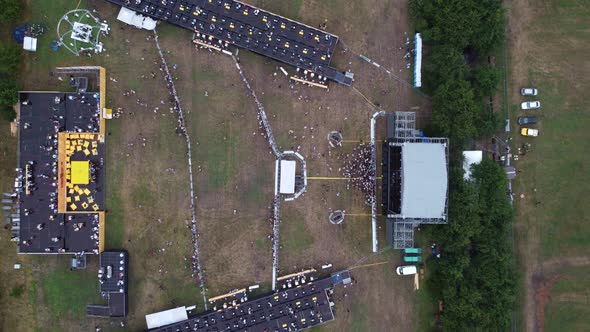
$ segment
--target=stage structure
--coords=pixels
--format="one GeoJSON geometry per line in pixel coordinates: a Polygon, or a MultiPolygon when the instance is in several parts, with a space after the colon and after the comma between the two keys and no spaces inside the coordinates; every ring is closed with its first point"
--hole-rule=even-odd
{"type": "Polygon", "coordinates": [[[413,247],[414,228],[421,224],[446,224],[448,212],[448,152],[449,146],[447,138],[429,138],[417,136],[420,132],[415,129],[415,112],[397,112],[387,116],[387,139],[383,145],[383,213],[387,218],[386,226],[387,238],[393,247],[397,249],[413,247]]]}

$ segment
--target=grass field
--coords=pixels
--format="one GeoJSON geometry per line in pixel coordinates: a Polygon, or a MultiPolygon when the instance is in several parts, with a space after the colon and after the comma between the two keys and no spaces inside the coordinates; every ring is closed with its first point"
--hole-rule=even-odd
{"type": "MultiPolygon", "coordinates": [[[[117,9],[101,0],[81,1],[80,8],[94,9],[111,24],[111,35],[103,39],[108,52],[100,56],[76,58],[62,50],[55,52],[48,49],[57,21],[68,8],[74,9],[78,2],[59,0],[49,5],[46,1],[30,0],[30,22],[47,24],[49,33],[40,40],[38,53],[25,55],[23,81],[26,89],[45,89],[56,86],[56,79],[48,74],[57,65],[101,64],[107,68],[107,106],[123,109],[123,117],[107,123],[107,209],[106,248],[126,248],[130,254],[130,311],[126,329],[133,331],[145,329],[143,315],[176,306],[197,304],[198,310],[203,309],[198,288],[185,259],[191,256],[190,234],[185,223],[190,219],[188,195],[186,147],[182,138],[175,134],[176,118],[168,111],[167,94],[157,63],[154,42],[145,38],[151,33],[123,26],[114,20],[117,9]],[[124,98],[123,91],[136,90],[137,94],[124,98]]],[[[193,148],[197,212],[207,295],[214,296],[234,288],[260,283],[261,289],[269,290],[271,253],[269,213],[274,179],[274,160],[265,141],[258,133],[255,104],[248,95],[230,58],[196,49],[190,44],[190,33],[162,24],[157,29],[169,63],[177,65],[177,83],[193,148]]],[[[331,85],[329,92],[291,85],[281,74],[274,76],[278,64],[241,50],[240,60],[246,74],[265,105],[277,140],[283,149],[299,149],[307,159],[310,176],[337,176],[345,154],[353,150],[354,143],[337,150],[329,150],[326,137],[331,130],[342,130],[347,140],[368,140],[370,110],[364,100],[347,88],[331,85]]],[[[70,273],[67,258],[16,257],[14,246],[2,238],[0,243],[7,254],[0,271],[0,330],[19,331],[47,330],[70,331],[90,330],[98,324],[108,331],[119,321],[95,320],[84,317],[85,304],[100,302],[95,268],[70,273]],[[11,270],[12,261],[22,261],[24,269],[18,272],[11,270]]],[[[314,181],[301,199],[282,205],[280,268],[285,273],[330,262],[338,269],[354,265],[357,260],[370,254],[370,218],[349,216],[344,225],[334,226],[327,222],[328,209],[346,209],[348,213],[367,214],[368,208],[357,191],[348,189],[344,181],[314,181]]],[[[297,1],[251,1],[257,5],[314,26],[327,20],[328,28],[358,52],[366,53],[401,75],[406,75],[402,51],[398,50],[407,27],[405,2],[369,0],[351,3],[343,0],[297,1]]],[[[395,277],[392,266],[399,261],[398,255],[386,254],[368,258],[363,264],[387,262],[377,266],[354,269],[355,287],[338,290],[337,320],[316,330],[409,330],[414,326],[412,280],[395,277]]],[[[356,72],[356,87],[373,100],[379,100],[388,111],[406,110],[415,103],[410,92],[397,82],[388,80],[374,68],[339,49],[335,65],[356,72]]],[[[1,190],[11,184],[15,140],[7,136],[7,126],[0,122],[1,190]]],[[[381,247],[385,246],[384,231],[380,231],[381,247]]],[[[96,260],[91,259],[88,264],[96,267],[96,260]]]]}
{"type": "Polygon", "coordinates": [[[520,262],[524,269],[524,329],[531,330],[543,328],[550,330],[586,330],[588,326],[584,315],[587,299],[572,297],[561,302],[562,295],[570,292],[583,293],[583,289],[588,289],[589,281],[581,276],[590,264],[589,250],[590,238],[590,221],[585,209],[590,189],[588,185],[590,160],[587,152],[590,148],[588,127],[590,123],[589,104],[584,92],[590,87],[590,80],[586,74],[590,69],[590,63],[585,55],[589,53],[590,23],[587,19],[590,9],[588,1],[549,1],[533,6],[523,1],[516,1],[510,7],[511,44],[513,120],[524,112],[519,110],[518,88],[530,85],[539,88],[539,98],[543,107],[536,113],[541,117],[540,136],[535,139],[524,139],[515,134],[515,143],[530,142],[533,150],[516,163],[520,172],[515,185],[517,214],[516,237],[520,255],[520,262]],[[542,291],[532,280],[552,280],[557,276],[572,274],[578,277],[556,281],[549,298],[536,296],[542,291]],[[545,318],[540,316],[544,308],[545,318]]]}
{"type": "Polygon", "coordinates": [[[590,271],[590,267],[586,267],[568,268],[558,273],[563,277],[556,282],[551,293],[551,300],[547,306],[545,313],[546,314],[545,325],[546,331],[585,331],[590,329],[590,322],[582,317],[588,317],[590,310],[588,306],[590,299],[590,271]]]}

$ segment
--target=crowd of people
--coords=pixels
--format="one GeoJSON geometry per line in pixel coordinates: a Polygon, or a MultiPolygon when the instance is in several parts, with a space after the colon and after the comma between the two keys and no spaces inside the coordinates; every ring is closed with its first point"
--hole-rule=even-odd
{"type": "Polygon", "coordinates": [[[370,205],[374,202],[375,198],[374,194],[375,190],[375,185],[376,167],[373,162],[372,157],[372,148],[370,144],[362,143],[352,151],[345,159],[344,165],[340,170],[343,176],[350,179],[352,186],[361,191],[365,196],[366,203],[370,205]]]}

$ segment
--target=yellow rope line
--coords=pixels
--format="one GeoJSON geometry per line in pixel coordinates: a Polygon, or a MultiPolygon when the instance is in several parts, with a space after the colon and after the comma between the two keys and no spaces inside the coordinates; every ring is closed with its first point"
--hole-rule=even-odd
{"type": "Polygon", "coordinates": [[[352,86],[352,89],[358,94],[365,99],[365,101],[369,104],[375,109],[379,109],[379,107],[378,107],[372,102],[361,92],[354,86],[352,86]]]}

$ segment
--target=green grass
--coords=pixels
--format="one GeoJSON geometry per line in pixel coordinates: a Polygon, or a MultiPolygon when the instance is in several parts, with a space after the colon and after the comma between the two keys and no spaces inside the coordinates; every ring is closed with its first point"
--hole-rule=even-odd
{"type": "Polygon", "coordinates": [[[313,243],[313,238],[306,228],[304,221],[301,220],[289,219],[288,223],[282,223],[282,233],[281,237],[284,248],[284,252],[288,252],[290,255],[294,255],[299,254],[303,251],[309,248],[313,243]]]}
{"type": "MultiPolygon", "coordinates": [[[[590,45],[586,42],[590,37],[590,22],[586,19],[590,14],[589,1],[554,0],[544,3],[542,13],[537,15],[528,29],[532,47],[526,60],[528,68],[527,84],[538,88],[542,108],[534,113],[519,111],[519,105],[511,105],[513,124],[517,117],[525,114],[541,116],[540,135],[537,139],[522,139],[514,132],[517,144],[524,141],[532,143],[532,151],[515,164],[517,168],[522,170],[515,182],[515,194],[525,193],[527,200],[516,200],[516,208],[526,211],[520,222],[528,229],[517,236],[517,241],[529,241],[527,233],[529,228],[535,228],[540,237],[539,250],[540,260],[570,256],[587,255],[590,245],[590,217],[585,211],[586,203],[590,193],[590,188],[587,184],[590,179],[589,165],[590,135],[588,129],[590,125],[590,103],[584,94],[590,86],[590,81],[583,68],[588,68],[587,55],[590,51],[590,45]]],[[[590,329],[586,318],[588,314],[587,303],[583,305],[551,300],[546,309],[545,326],[547,331],[573,331],[590,329]]],[[[571,292],[579,293],[587,289],[590,282],[583,274],[573,279],[565,279],[558,281],[551,295],[553,300],[563,293],[571,292]]],[[[557,274],[570,274],[560,270],[557,274]]],[[[538,257],[528,257],[533,261],[538,257]]]]}
{"type": "Polygon", "coordinates": [[[243,189],[247,201],[253,203],[260,205],[267,203],[269,195],[263,190],[268,183],[268,174],[257,173],[254,177],[254,181],[248,183],[246,188],[243,189]]]}
{"type": "Polygon", "coordinates": [[[557,332],[566,331],[586,331],[590,330],[590,323],[587,318],[590,314],[590,309],[587,304],[573,304],[553,303],[549,303],[546,308],[545,317],[545,331],[549,332],[553,331],[557,332]]]}
{"type": "Polygon", "coordinates": [[[41,283],[41,288],[43,295],[44,303],[55,317],[66,316],[79,319],[83,318],[85,315],[87,303],[88,304],[101,302],[98,286],[98,281],[95,274],[88,270],[70,271],[67,266],[67,262],[58,262],[59,266],[53,271],[42,278],[41,283]]]}
{"type": "Polygon", "coordinates": [[[362,332],[368,330],[368,318],[370,315],[367,308],[366,304],[357,301],[352,304],[351,312],[353,316],[352,321],[352,325],[350,326],[350,330],[356,332],[362,332]]]}
{"type": "Polygon", "coordinates": [[[543,106],[538,113],[542,120],[539,137],[533,141],[533,155],[524,159],[535,159],[527,162],[527,168],[523,173],[522,181],[536,190],[534,199],[539,203],[531,216],[540,227],[541,241],[541,255],[545,258],[586,253],[590,242],[590,216],[584,212],[590,188],[584,184],[590,181],[589,163],[590,137],[587,129],[590,125],[590,103],[583,93],[590,85],[590,80],[578,71],[588,63],[585,54],[590,53],[590,47],[587,42],[590,37],[590,23],[585,19],[590,13],[590,7],[582,3],[569,1],[554,1],[549,6],[548,14],[540,17],[533,29],[533,41],[547,45],[545,54],[537,59],[531,58],[530,83],[539,88],[539,98],[543,106]]]}
{"type": "Polygon", "coordinates": [[[29,304],[34,306],[37,302],[38,291],[37,286],[37,281],[32,281],[29,287],[28,292],[28,300],[29,304]]]}
{"type": "Polygon", "coordinates": [[[9,294],[10,297],[16,298],[20,298],[24,292],[24,285],[19,285],[12,288],[9,294]]]}
{"type": "Polygon", "coordinates": [[[108,211],[105,217],[106,221],[105,238],[105,248],[121,248],[123,244],[124,233],[125,229],[124,220],[123,202],[121,200],[121,188],[120,184],[123,180],[123,161],[115,157],[111,151],[115,146],[119,144],[121,137],[120,121],[109,122],[107,130],[111,134],[107,139],[107,147],[108,161],[107,165],[106,204],[108,211]]]}
{"type": "Polygon", "coordinates": [[[260,238],[262,239],[256,239],[255,244],[257,249],[262,250],[267,248],[267,245],[269,241],[265,238],[260,238]]]}
{"type": "Polygon", "coordinates": [[[560,271],[561,279],[557,280],[551,293],[551,299],[546,307],[545,318],[545,325],[546,331],[588,331],[590,328],[590,322],[586,319],[590,314],[590,307],[588,307],[588,300],[590,297],[590,267],[578,267],[560,271]]]}
{"type": "Polygon", "coordinates": [[[131,199],[134,205],[150,205],[154,203],[155,199],[152,191],[148,184],[146,179],[142,179],[132,188],[131,199]]]}
{"type": "Polygon", "coordinates": [[[285,0],[281,1],[269,0],[258,0],[253,3],[258,7],[263,8],[268,11],[275,13],[279,15],[287,17],[294,20],[298,19],[303,0],[285,0]]]}
{"type": "Polygon", "coordinates": [[[556,281],[553,290],[554,294],[565,293],[574,293],[580,295],[590,296],[590,267],[577,267],[575,268],[570,268],[559,272],[559,274],[564,277],[556,281]]]}
{"type": "Polygon", "coordinates": [[[208,144],[208,148],[204,151],[206,154],[206,163],[208,167],[210,176],[208,180],[209,184],[212,188],[221,188],[228,184],[229,179],[237,172],[237,166],[235,161],[235,157],[238,147],[235,136],[231,132],[229,128],[229,123],[224,123],[219,130],[214,133],[212,133],[211,140],[207,140],[208,144]]]}

